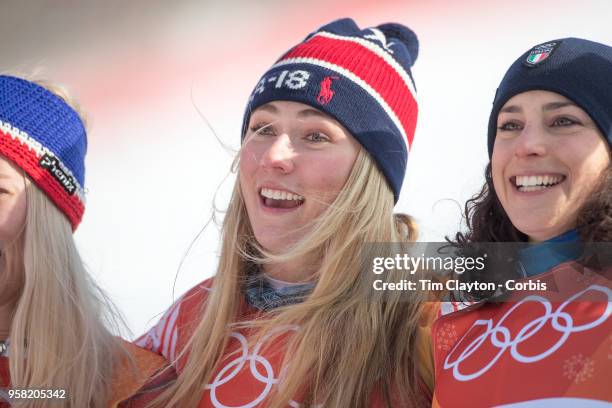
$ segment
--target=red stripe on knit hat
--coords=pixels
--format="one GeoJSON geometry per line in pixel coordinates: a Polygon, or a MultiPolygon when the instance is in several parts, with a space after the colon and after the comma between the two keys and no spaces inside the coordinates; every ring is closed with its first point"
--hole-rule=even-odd
{"type": "Polygon", "coordinates": [[[367,47],[354,41],[318,36],[314,36],[308,41],[297,46],[285,55],[280,61],[296,58],[310,58],[327,62],[338,66],[349,71],[360,78],[379,94],[394,112],[404,128],[410,146],[414,137],[418,108],[416,101],[409,87],[398,71],[379,55],[367,47]]]}
{"type": "Polygon", "coordinates": [[[84,212],[84,205],[77,194],[70,195],[48,171],[39,165],[39,158],[34,150],[29,148],[11,135],[0,130],[0,154],[8,158],[25,171],[28,175],[36,184],[51,200],[68,219],[72,226],[72,231],[76,230],[82,219],[84,212]]]}

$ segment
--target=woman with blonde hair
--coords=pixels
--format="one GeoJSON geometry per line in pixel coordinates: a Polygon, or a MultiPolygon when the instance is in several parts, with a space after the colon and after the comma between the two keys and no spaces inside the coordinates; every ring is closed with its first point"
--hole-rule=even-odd
{"type": "Polygon", "coordinates": [[[14,76],[0,75],[0,82],[0,404],[31,408],[52,406],[73,408],[114,406],[137,391],[149,376],[162,366],[163,358],[132,346],[113,335],[111,329],[116,327],[115,315],[107,298],[86,271],[75,245],[73,234],[81,221],[85,207],[84,194],[84,159],[87,143],[84,123],[65,92],[55,86],[28,81],[14,76]]]}
{"type": "Polygon", "coordinates": [[[420,294],[389,293],[383,301],[368,300],[361,256],[367,242],[407,242],[415,240],[417,232],[411,217],[393,213],[405,173],[408,151],[414,135],[417,111],[411,67],[417,57],[418,43],[414,32],[399,24],[391,23],[361,30],[351,19],[342,19],[323,26],[284,54],[261,78],[249,100],[244,119],[237,179],[223,223],[219,265],[214,276],[188,291],[137,344],[164,355],[178,372],[178,379],[154,402],[153,407],[277,407],[296,406],[355,407],[406,407],[428,405],[431,384],[427,367],[426,329],[422,329],[420,294]]]}

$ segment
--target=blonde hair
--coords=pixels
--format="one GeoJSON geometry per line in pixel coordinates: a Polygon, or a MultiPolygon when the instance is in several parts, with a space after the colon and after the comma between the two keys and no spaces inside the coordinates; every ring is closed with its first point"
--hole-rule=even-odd
{"type": "MultiPolygon", "coordinates": [[[[61,408],[108,407],[114,370],[121,358],[129,358],[120,340],[111,334],[111,329],[117,330],[119,318],[107,297],[89,276],[78,253],[69,221],[41,190],[24,175],[27,210],[25,226],[17,240],[6,249],[7,259],[7,273],[13,276],[22,276],[20,292],[12,322],[10,334],[9,367],[12,387],[22,389],[65,389],[67,400],[54,400],[53,405],[61,408]]],[[[46,407],[50,403],[42,399],[15,402],[14,406],[33,408],[46,407]]],[[[54,92],[56,87],[36,81],[54,92]]],[[[66,94],[58,94],[73,106],[66,94]]]]}
{"type": "Polygon", "coordinates": [[[269,402],[272,407],[285,407],[293,397],[299,396],[303,406],[322,404],[327,407],[366,407],[374,389],[379,388],[387,405],[398,404],[407,407],[420,404],[417,388],[419,379],[413,355],[422,299],[416,294],[408,301],[393,293],[384,302],[369,301],[359,281],[362,277],[361,254],[367,242],[408,242],[416,239],[416,227],[410,216],[393,214],[393,195],[383,176],[367,153],[361,150],[345,185],[332,205],[314,222],[304,238],[283,255],[272,255],[257,246],[247,214],[238,179],[223,224],[219,267],[196,329],[177,359],[188,354],[186,365],[176,381],[153,405],[174,407],[196,406],[226,350],[231,328],[258,327],[259,338],[279,326],[298,325],[299,329],[288,341],[285,356],[283,376],[269,402]],[[254,321],[236,323],[241,295],[241,283],[252,263],[285,261],[315,255],[321,260],[313,292],[301,303],[277,309],[254,321]]]}
{"type": "MultiPolygon", "coordinates": [[[[122,350],[119,340],[111,334],[105,324],[115,324],[114,318],[109,312],[109,301],[91,279],[84,267],[75,245],[70,224],[66,218],[37,187],[28,181],[26,189],[27,205],[26,225],[23,237],[16,243],[23,255],[23,285],[11,328],[11,344],[9,361],[12,388],[30,388],[65,389],[69,399],[55,403],[59,407],[106,407],[110,396],[113,372],[122,350]]],[[[43,400],[32,400],[19,405],[25,407],[44,407],[48,403],[43,400]]]]}

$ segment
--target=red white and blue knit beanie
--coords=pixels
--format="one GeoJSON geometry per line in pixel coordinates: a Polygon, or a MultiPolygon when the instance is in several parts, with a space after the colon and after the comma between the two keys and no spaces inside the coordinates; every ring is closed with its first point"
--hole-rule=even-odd
{"type": "Polygon", "coordinates": [[[73,109],[61,98],[39,85],[16,77],[0,75],[0,155],[7,158],[24,170],[31,179],[50,199],[68,219],[74,231],[81,221],[84,211],[84,159],[87,147],[86,131],[83,123],[77,112],[73,109]]]}
{"type": "Polygon", "coordinates": [[[371,155],[388,182],[397,202],[405,173],[408,153],[414,137],[418,110],[414,81],[410,69],[418,55],[418,39],[412,30],[400,24],[389,23],[361,30],[352,19],[345,18],[329,23],[307,36],[305,40],[289,50],[263,75],[249,99],[243,123],[242,136],[244,140],[251,112],[269,102],[277,100],[301,102],[324,112],[339,121],[371,155]]]}

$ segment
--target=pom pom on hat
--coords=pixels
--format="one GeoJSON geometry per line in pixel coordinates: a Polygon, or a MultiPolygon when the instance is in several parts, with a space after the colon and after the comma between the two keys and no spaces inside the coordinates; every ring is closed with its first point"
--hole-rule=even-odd
{"type": "Polygon", "coordinates": [[[415,33],[407,27],[400,24],[392,23],[385,23],[376,27],[387,37],[401,42],[407,49],[410,60],[410,66],[413,66],[418,57],[419,47],[418,39],[415,33]]]}

